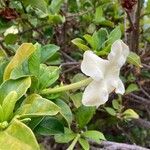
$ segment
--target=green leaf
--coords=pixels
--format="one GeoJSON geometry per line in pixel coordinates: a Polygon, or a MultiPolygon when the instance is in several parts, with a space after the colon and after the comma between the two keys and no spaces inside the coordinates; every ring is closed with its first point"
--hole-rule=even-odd
{"type": "Polygon", "coordinates": [[[4,121],[3,120],[4,115],[2,106],[0,104],[0,122],[4,121]]]}
{"type": "Polygon", "coordinates": [[[129,119],[138,119],[139,117],[139,116],[135,111],[131,109],[128,109],[124,111],[123,114],[123,118],[128,120],[129,119]]]}
{"type": "Polygon", "coordinates": [[[8,61],[4,60],[0,60],[1,61],[0,66],[0,85],[1,85],[3,81],[3,77],[4,71],[8,63],[8,61]]]}
{"type": "Polygon", "coordinates": [[[37,133],[41,135],[45,135],[45,136],[49,135],[53,135],[57,134],[64,133],[64,127],[62,123],[57,119],[53,117],[45,117],[38,125],[35,129],[34,131],[37,133]]]}
{"type": "Polygon", "coordinates": [[[80,134],[77,134],[76,136],[70,145],[67,149],[68,150],[73,150],[75,146],[78,141],[79,137],[80,139],[80,134]]]}
{"type": "Polygon", "coordinates": [[[31,117],[29,116],[33,117],[50,115],[50,116],[55,115],[60,111],[60,109],[56,104],[49,100],[41,97],[41,96],[37,94],[33,94],[29,96],[23,101],[23,102],[21,106],[16,113],[16,115],[21,115],[23,117],[31,117]]]}
{"type": "Polygon", "coordinates": [[[73,118],[72,113],[69,106],[64,102],[65,101],[59,100],[58,99],[54,101],[56,105],[57,105],[61,108],[60,113],[65,119],[67,122],[69,127],[71,125],[73,118]]]}
{"type": "Polygon", "coordinates": [[[142,67],[142,65],[140,57],[135,53],[134,52],[130,52],[128,57],[127,60],[129,63],[134,65],[138,67],[142,67]]]}
{"type": "Polygon", "coordinates": [[[67,143],[73,140],[76,136],[77,135],[70,130],[71,129],[65,128],[65,133],[63,134],[59,134],[54,136],[56,142],[59,143],[67,143]]]}
{"type": "Polygon", "coordinates": [[[59,77],[59,69],[61,68],[54,66],[47,66],[43,64],[41,64],[40,67],[39,82],[39,89],[41,90],[47,88],[45,87],[50,87],[59,77]]]}
{"type": "Polygon", "coordinates": [[[34,76],[38,77],[39,76],[40,68],[40,59],[41,55],[40,52],[39,47],[37,47],[35,52],[32,54],[28,60],[28,63],[29,73],[34,76]]]}
{"type": "Polygon", "coordinates": [[[83,36],[86,41],[88,42],[92,49],[96,49],[97,44],[96,46],[95,42],[96,41],[94,41],[92,36],[88,34],[86,34],[83,36]]]}
{"type": "Polygon", "coordinates": [[[13,120],[13,121],[9,127],[5,130],[4,131],[0,131],[0,149],[3,150],[40,150],[39,146],[33,133],[30,128],[29,128],[24,124],[17,120],[13,120]]]}
{"type": "Polygon", "coordinates": [[[138,84],[133,84],[135,83],[131,84],[127,87],[125,94],[128,94],[135,91],[139,91],[139,89],[137,85],[138,84]]]}
{"type": "Polygon", "coordinates": [[[45,0],[20,0],[22,3],[23,1],[23,3],[26,7],[30,5],[31,6],[36,9],[38,9],[45,13],[47,13],[47,4],[45,0]]]}
{"type": "Polygon", "coordinates": [[[77,109],[78,108],[82,105],[81,98],[82,100],[82,93],[76,93],[78,94],[73,94],[69,95],[71,99],[73,102],[73,103],[77,109]]]}
{"type": "Polygon", "coordinates": [[[106,41],[108,34],[107,30],[103,28],[101,28],[101,29],[94,33],[93,36],[93,40],[95,41],[96,45],[96,49],[99,50],[103,47],[101,46],[104,46],[104,42],[106,41]]]}
{"type": "Polygon", "coordinates": [[[100,6],[96,8],[95,16],[94,21],[97,23],[99,23],[105,20],[105,16],[104,18],[103,13],[102,6],[100,6]]]}
{"type": "Polygon", "coordinates": [[[119,26],[117,26],[113,31],[112,30],[110,34],[109,34],[107,43],[108,45],[111,44],[111,45],[117,40],[121,38],[121,31],[119,26]]]}
{"type": "Polygon", "coordinates": [[[114,99],[112,102],[113,108],[117,110],[120,109],[120,105],[117,99],[114,99]]]}
{"type": "Polygon", "coordinates": [[[80,128],[83,128],[86,124],[90,123],[89,122],[92,118],[95,113],[95,109],[96,111],[95,107],[90,107],[83,106],[79,107],[75,113],[75,117],[77,121],[77,123],[78,123],[80,128]]]}
{"type": "Polygon", "coordinates": [[[64,1],[65,0],[52,0],[50,6],[50,11],[54,14],[59,12],[61,6],[64,1]]]}
{"type": "Polygon", "coordinates": [[[80,49],[86,51],[86,50],[90,50],[91,49],[87,46],[85,44],[83,40],[79,38],[75,38],[77,39],[73,39],[72,42],[74,44],[80,49]]]}
{"type": "Polygon", "coordinates": [[[4,77],[4,81],[5,80],[9,79],[11,74],[12,70],[22,64],[35,50],[35,46],[34,48],[33,44],[29,43],[25,43],[21,45],[18,49],[15,55],[9,63],[5,69],[4,75],[3,79],[4,77]]]}
{"type": "Polygon", "coordinates": [[[44,63],[45,62],[53,56],[53,55],[61,48],[53,44],[49,44],[47,45],[46,45],[42,47],[41,48],[41,62],[44,63]]]}
{"type": "Polygon", "coordinates": [[[78,138],[80,139],[78,140],[80,144],[84,150],[89,150],[90,149],[90,145],[89,145],[88,141],[82,138],[78,138]]]}
{"type": "Polygon", "coordinates": [[[105,109],[110,115],[115,116],[116,116],[116,112],[113,108],[109,107],[105,107],[105,109]]]}
{"type": "Polygon", "coordinates": [[[5,98],[11,91],[15,91],[17,93],[18,97],[17,99],[21,98],[26,92],[30,86],[31,84],[31,78],[29,77],[23,77],[16,80],[13,80],[11,79],[4,82],[0,87],[0,104],[2,104],[2,103],[5,98]]]}
{"type": "Polygon", "coordinates": [[[97,142],[99,142],[101,140],[106,140],[103,134],[103,133],[100,132],[95,130],[91,130],[87,131],[81,134],[81,135],[85,137],[93,140],[97,142]]]}
{"type": "Polygon", "coordinates": [[[6,121],[10,119],[11,116],[12,118],[14,107],[15,109],[15,105],[17,100],[17,93],[15,91],[11,91],[5,98],[2,104],[3,114],[4,116],[3,117],[4,121],[6,121]]]}
{"type": "Polygon", "coordinates": [[[16,34],[8,34],[4,39],[5,43],[8,44],[15,44],[16,41],[18,37],[16,34]]]}

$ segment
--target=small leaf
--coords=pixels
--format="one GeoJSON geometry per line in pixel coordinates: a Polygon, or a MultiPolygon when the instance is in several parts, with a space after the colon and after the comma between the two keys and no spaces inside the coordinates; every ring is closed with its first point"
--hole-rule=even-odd
{"type": "Polygon", "coordinates": [[[57,134],[64,133],[64,127],[62,123],[57,119],[53,117],[46,117],[43,119],[42,120],[34,130],[35,132],[41,135],[45,135],[45,136],[49,135],[53,135],[57,134]]]}
{"type": "Polygon", "coordinates": [[[6,80],[10,78],[10,75],[13,69],[22,64],[35,50],[35,46],[34,48],[33,44],[29,43],[25,43],[21,45],[18,49],[15,55],[9,63],[5,69],[4,75],[3,79],[4,77],[4,80],[6,80]]]}
{"type": "Polygon", "coordinates": [[[139,115],[132,109],[128,109],[124,111],[123,114],[123,118],[128,120],[129,119],[138,119],[139,117],[139,115]]]}
{"type": "Polygon", "coordinates": [[[116,112],[113,108],[109,107],[105,107],[105,109],[110,115],[115,116],[116,116],[116,112]]]}
{"type": "Polygon", "coordinates": [[[96,111],[95,107],[90,107],[83,106],[79,107],[75,113],[75,117],[77,121],[77,123],[78,123],[80,128],[83,128],[86,124],[90,123],[89,122],[92,118],[95,113],[95,109],[96,111]]]}
{"type": "Polygon", "coordinates": [[[103,13],[102,6],[100,6],[96,8],[95,16],[94,21],[97,23],[99,23],[105,20],[105,16],[104,18],[103,13]]]}
{"type": "Polygon", "coordinates": [[[129,63],[134,65],[138,67],[142,67],[142,65],[140,57],[135,53],[134,52],[130,52],[128,57],[127,60],[129,63]]]}
{"type": "Polygon", "coordinates": [[[41,64],[40,67],[39,81],[39,85],[38,85],[40,90],[47,88],[45,87],[50,87],[59,77],[59,72],[60,68],[55,66],[46,66],[45,64],[41,64]]]}
{"type": "Polygon", "coordinates": [[[87,46],[85,44],[83,40],[79,38],[75,38],[77,39],[73,39],[72,42],[74,44],[80,49],[86,51],[86,50],[90,50],[91,49],[87,46]]]}
{"type": "Polygon", "coordinates": [[[82,104],[81,99],[82,101],[82,93],[76,93],[78,94],[73,94],[69,95],[71,99],[72,100],[74,105],[75,105],[76,108],[79,108],[82,104]]]}
{"type": "Polygon", "coordinates": [[[42,47],[41,48],[41,62],[44,63],[45,62],[55,54],[55,53],[61,48],[53,44],[49,44],[47,45],[46,45],[42,47]]]}
{"type": "Polygon", "coordinates": [[[91,139],[97,142],[99,142],[101,140],[106,140],[103,134],[103,133],[100,132],[95,130],[89,130],[87,131],[83,133],[82,132],[82,136],[86,137],[87,138],[91,139]]]}
{"type": "Polygon", "coordinates": [[[56,136],[54,137],[56,142],[59,143],[67,143],[73,140],[76,136],[77,135],[70,130],[71,129],[65,128],[65,133],[63,134],[54,135],[56,136]]]}
{"type": "Polygon", "coordinates": [[[112,102],[113,108],[117,110],[120,109],[120,105],[118,101],[119,100],[114,99],[112,102]]]}
{"type": "Polygon", "coordinates": [[[130,84],[127,88],[125,94],[128,94],[135,91],[139,91],[139,89],[137,85],[138,84],[130,84]]]}
{"type": "Polygon", "coordinates": [[[90,145],[89,145],[88,141],[82,138],[78,138],[80,139],[78,140],[80,144],[84,150],[89,150],[90,149],[90,145]]]}

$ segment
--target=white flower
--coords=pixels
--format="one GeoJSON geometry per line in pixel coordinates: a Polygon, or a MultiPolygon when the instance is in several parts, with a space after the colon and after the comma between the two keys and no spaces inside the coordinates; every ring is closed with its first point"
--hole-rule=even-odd
{"type": "Polygon", "coordinates": [[[115,90],[115,92],[119,94],[123,94],[125,91],[124,85],[119,77],[120,71],[120,69],[124,64],[126,60],[129,53],[129,49],[127,45],[121,40],[118,40],[114,42],[111,48],[111,51],[108,56],[108,60],[105,60],[101,58],[96,55],[91,51],[87,51],[84,53],[83,60],[81,64],[81,68],[82,72],[88,76],[90,76],[93,80],[85,89],[84,93],[83,94],[82,103],[86,106],[94,106],[98,107],[100,105],[104,104],[108,99],[110,93],[115,90]]]}
{"type": "Polygon", "coordinates": [[[16,26],[12,26],[6,30],[4,34],[4,36],[7,36],[9,34],[18,34],[18,32],[19,32],[17,27],[16,26]]]}

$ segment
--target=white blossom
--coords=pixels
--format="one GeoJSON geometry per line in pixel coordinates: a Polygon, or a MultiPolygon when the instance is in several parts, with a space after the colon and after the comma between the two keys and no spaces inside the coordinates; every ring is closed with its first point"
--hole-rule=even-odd
{"type": "Polygon", "coordinates": [[[125,90],[124,86],[120,78],[119,77],[121,67],[123,66],[126,60],[129,53],[129,49],[127,45],[121,40],[118,40],[114,42],[111,48],[111,52],[108,55],[108,60],[103,59],[99,57],[91,51],[87,51],[84,53],[83,60],[81,64],[81,68],[82,72],[88,76],[90,76],[93,80],[85,89],[84,94],[83,92],[82,103],[86,106],[94,106],[98,107],[98,106],[103,104],[108,100],[109,94],[113,91],[114,91],[119,94],[124,94],[125,90]]]}

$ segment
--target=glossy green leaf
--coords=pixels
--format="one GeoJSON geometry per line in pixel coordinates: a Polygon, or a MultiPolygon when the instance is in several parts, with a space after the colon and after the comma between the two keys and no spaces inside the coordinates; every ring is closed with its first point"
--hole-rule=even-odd
{"type": "Polygon", "coordinates": [[[78,140],[81,146],[84,150],[89,150],[90,149],[90,145],[89,145],[88,141],[82,138],[78,138],[80,139],[78,140]]]}
{"type": "Polygon", "coordinates": [[[28,64],[29,72],[31,75],[38,77],[39,76],[40,68],[40,60],[41,54],[39,48],[37,47],[36,51],[32,54],[28,60],[28,64]]]}
{"type": "Polygon", "coordinates": [[[40,150],[40,149],[35,137],[30,128],[29,128],[24,124],[17,120],[14,120],[11,124],[6,130],[2,131],[0,131],[0,149],[3,150],[40,150]]]}
{"type": "Polygon", "coordinates": [[[20,115],[24,117],[37,116],[55,115],[60,111],[60,109],[56,104],[49,100],[41,97],[41,96],[37,94],[33,94],[29,96],[23,101],[23,102],[21,106],[16,113],[16,115],[20,115]]]}
{"type": "Polygon", "coordinates": [[[77,123],[78,123],[80,128],[83,128],[86,124],[90,123],[89,122],[92,118],[95,113],[95,109],[96,111],[95,107],[90,107],[82,106],[78,108],[75,113],[75,117],[77,121],[77,123]]]}
{"type": "Polygon", "coordinates": [[[46,45],[42,47],[41,48],[41,62],[44,63],[45,62],[55,54],[55,53],[61,48],[53,44],[49,44],[47,45],[46,45]]]}
{"type": "Polygon", "coordinates": [[[3,79],[4,77],[4,81],[5,80],[9,79],[11,74],[12,70],[22,64],[35,50],[35,46],[34,48],[33,44],[29,43],[25,43],[21,45],[18,49],[15,55],[11,60],[5,69],[4,75],[3,79]]]}
{"type": "Polygon", "coordinates": [[[77,39],[73,39],[72,42],[74,44],[80,49],[86,51],[86,50],[90,50],[91,49],[87,46],[85,44],[83,40],[79,38],[75,38],[77,39]]]}
{"type": "Polygon", "coordinates": [[[67,122],[69,127],[71,125],[73,118],[72,113],[70,107],[63,101],[58,99],[54,101],[56,104],[57,105],[61,108],[60,113],[65,119],[67,122]]]}
{"type": "Polygon", "coordinates": [[[112,30],[110,34],[109,34],[107,43],[110,44],[112,44],[117,40],[121,38],[121,34],[122,34],[119,26],[117,26],[113,31],[112,30]]]}
{"type": "Polygon", "coordinates": [[[89,130],[85,132],[81,134],[81,135],[85,137],[93,140],[97,142],[99,142],[101,140],[106,140],[103,134],[103,133],[100,132],[95,130],[89,130]]]}
{"type": "Polygon", "coordinates": [[[128,57],[127,60],[129,63],[134,65],[138,67],[142,67],[142,65],[140,57],[135,53],[134,52],[130,52],[128,57]]]}
{"type": "Polygon", "coordinates": [[[18,97],[17,99],[21,98],[26,92],[30,86],[31,84],[31,78],[29,77],[23,77],[16,80],[13,80],[11,79],[4,82],[0,87],[0,104],[2,104],[2,103],[5,98],[11,91],[15,91],[17,93],[18,97]]]}
{"type": "Polygon", "coordinates": [[[44,136],[51,135],[52,135],[64,133],[64,127],[62,123],[57,119],[53,117],[48,117],[48,116],[44,118],[38,125],[34,130],[35,132],[41,135],[46,135],[44,136]]]}
{"type": "Polygon", "coordinates": [[[9,120],[12,115],[13,115],[13,110],[14,110],[17,99],[17,97],[18,97],[16,92],[15,91],[11,91],[5,98],[2,104],[3,113],[4,117],[3,115],[4,122],[5,121],[9,120]]]}
{"type": "Polygon", "coordinates": [[[50,87],[59,77],[59,69],[61,68],[54,66],[47,66],[43,64],[41,64],[40,67],[39,82],[39,89],[42,90],[40,89],[45,89],[46,87],[50,87]]]}

